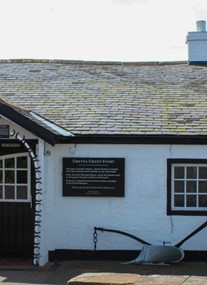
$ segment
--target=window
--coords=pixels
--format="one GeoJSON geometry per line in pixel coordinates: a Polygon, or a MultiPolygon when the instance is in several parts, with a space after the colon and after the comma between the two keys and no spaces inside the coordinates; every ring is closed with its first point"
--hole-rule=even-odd
{"type": "Polygon", "coordinates": [[[0,158],[0,201],[11,202],[15,201],[16,202],[30,202],[30,165],[29,156],[24,154],[18,154],[16,155],[8,155],[0,158]]]}
{"type": "Polygon", "coordinates": [[[167,211],[169,215],[175,214],[180,215],[190,214],[195,215],[206,215],[207,211],[207,160],[195,160],[189,159],[185,160],[181,159],[168,159],[168,177],[167,186],[168,194],[167,201],[168,199],[167,207],[167,211]]]}

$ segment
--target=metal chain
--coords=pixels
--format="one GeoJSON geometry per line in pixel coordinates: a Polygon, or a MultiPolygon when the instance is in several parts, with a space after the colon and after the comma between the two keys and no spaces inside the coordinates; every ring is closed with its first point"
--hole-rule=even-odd
{"type": "Polygon", "coordinates": [[[94,246],[94,250],[96,250],[97,246],[97,232],[96,227],[94,227],[93,240],[94,246]]]}

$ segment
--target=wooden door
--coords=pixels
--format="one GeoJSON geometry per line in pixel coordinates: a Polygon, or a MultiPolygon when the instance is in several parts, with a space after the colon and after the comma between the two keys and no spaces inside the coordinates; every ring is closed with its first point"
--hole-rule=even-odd
{"type": "Polygon", "coordinates": [[[11,257],[32,257],[33,253],[34,223],[34,202],[32,198],[34,195],[34,183],[32,177],[34,177],[32,169],[31,160],[27,152],[20,153],[15,153],[3,155],[0,156],[0,256],[11,257]]]}

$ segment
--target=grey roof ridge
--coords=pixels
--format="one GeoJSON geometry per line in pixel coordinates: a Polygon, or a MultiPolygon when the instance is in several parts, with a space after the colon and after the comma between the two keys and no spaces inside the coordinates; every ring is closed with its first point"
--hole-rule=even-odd
{"type": "Polygon", "coordinates": [[[102,65],[141,65],[139,66],[146,65],[169,65],[184,64],[188,64],[188,61],[106,61],[102,60],[98,61],[94,60],[79,60],[59,59],[34,59],[20,58],[18,59],[0,59],[0,64],[9,63],[21,63],[19,64],[26,63],[42,63],[49,64],[53,63],[58,64],[86,64],[91,65],[95,64],[102,65]]]}

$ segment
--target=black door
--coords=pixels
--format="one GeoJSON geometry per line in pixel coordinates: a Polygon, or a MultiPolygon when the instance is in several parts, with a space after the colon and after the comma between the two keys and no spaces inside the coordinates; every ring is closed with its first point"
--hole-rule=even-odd
{"type": "Polygon", "coordinates": [[[8,148],[5,155],[4,148],[0,148],[0,222],[0,256],[9,257],[32,257],[33,253],[34,223],[34,208],[33,206],[34,202],[32,198],[34,195],[34,173],[30,158],[28,154],[25,150],[18,148],[18,153],[14,153],[14,148],[12,148],[12,153],[8,154],[8,148]]]}

